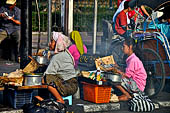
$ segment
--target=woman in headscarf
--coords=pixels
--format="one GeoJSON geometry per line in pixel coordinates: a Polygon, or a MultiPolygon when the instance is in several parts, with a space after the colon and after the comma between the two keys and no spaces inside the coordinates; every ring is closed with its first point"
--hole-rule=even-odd
{"type": "Polygon", "coordinates": [[[78,63],[80,55],[85,54],[83,53],[87,53],[87,48],[83,43],[80,33],[77,31],[72,31],[70,35],[71,40],[73,44],[69,47],[69,51],[72,55],[74,58],[75,64],[75,68],[77,68],[78,63]]]}
{"type": "MultiPolygon", "coordinates": [[[[76,77],[76,72],[74,66],[74,59],[70,53],[67,49],[67,48],[70,44],[70,42],[69,38],[62,34],[61,33],[53,32],[53,38],[51,39],[51,43],[49,44],[50,50],[54,51],[54,55],[53,55],[47,68],[44,74],[46,77],[46,79],[45,80],[48,85],[48,89],[53,95],[57,100],[58,102],[63,103],[64,103],[62,96],[67,96],[72,95],[76,93],[78,87],[78,83],[76,77]]],[[[40,101],[43,100],[41,97],[37,96],[36,96],[40,101]]]]}

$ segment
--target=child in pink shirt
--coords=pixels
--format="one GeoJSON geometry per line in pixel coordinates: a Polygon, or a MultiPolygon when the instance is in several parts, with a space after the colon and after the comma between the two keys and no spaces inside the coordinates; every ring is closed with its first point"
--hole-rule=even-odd
{"type": "Polygon", "coordinates": [[[135,48],[135,43],[134,39],[130,38],[126,38],[123,45],[123,50],[124,54],[128,55],[128,58],[126,60],[127,67],[126,68],[125,73],[119,70],[114,68],[117,72],[118,73],[122,75],[122,81],[121,85],[116,85],[116,87],[124,94],[118,97],[121,102],[122,100],[125,101],[130,99],[131,97],[132,99],[131,94],[135,92],[143,92],[145,88],[147,75],[143,65],[140,59],[136,56],[134,52],[138,49],[135,48]]]}
{"type": "Polygon", "coordinates": [[[87,53],[87,49],[85,45],[83,43],[81,36],[78,31],[72,31],[70,35],[71,40],[73,44],[68,48],[70,49],[68,49],[72,56],[73,56],[75,63],[75,68],[77,68],[80,55],[85,54],[83,53],[87,53]]]}

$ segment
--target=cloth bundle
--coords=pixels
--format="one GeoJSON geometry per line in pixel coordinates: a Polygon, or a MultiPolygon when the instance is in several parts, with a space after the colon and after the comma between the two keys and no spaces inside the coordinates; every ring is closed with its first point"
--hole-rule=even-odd
{"type": "Polygon", "coordinates": [[[132,99],[130,100],[129,101],[129,107],[130,111],[141,112],[149,112],[154,110],[155,108],[154,103],[147,97],[149,96],[145,96],[139,93],[134,93],[134,95],[132,99]]]}

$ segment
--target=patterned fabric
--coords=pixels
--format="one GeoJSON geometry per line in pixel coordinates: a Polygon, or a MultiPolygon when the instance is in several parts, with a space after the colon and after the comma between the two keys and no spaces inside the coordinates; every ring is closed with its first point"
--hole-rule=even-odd
{"type": "Polygon", "coordinates": [[[53,52],[57,53],[64,50],[69,46],[70,46],[71,42],[69,38],[69,37],[66,36],[61,33],[57,32],[53,32],[53,38],[56,42],[55,51],[53,52]]]}
{"type": "Polygon", "coordinates": [[[129,108],[131,111],[138,112],[149,112],[154,110],[155,108],[154,103],[147,97],[149,96],[145,96],[139,93],[135,93],[134,92],[133,97],[129,102],[129,108]]]}
{"type": "Polygon", "coordinates": [[[46,83],[51,86],[57,89],[59,93],[63,96],[67,96],[75,94],[78,88],[78,83],[76,78],[72,78],[68,80],[64,81],[60,75],[46,75],[46,83]]]}
{"type": "Polygon", "coordinates": [[[136,82],[131,78],[130,79],[124,78],[122,78],[121,82],[122,80],[121,84],[125,89],[131,93],[138,92],[140,92],[140,90],[137,86],[136,82]]]}

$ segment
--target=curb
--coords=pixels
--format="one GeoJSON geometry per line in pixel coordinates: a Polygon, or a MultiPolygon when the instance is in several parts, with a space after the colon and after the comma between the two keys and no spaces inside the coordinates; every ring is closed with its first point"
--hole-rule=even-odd
{"type": "Polygon", "coordinates": [[[170,107],[170,101],[158,101],[157,103],[162,107],[170,107]]]}
{"type": "MultiPolygon", "coordinates": [[[[94,104],[79,104],[73,105],[73,109],[78,110],[78,108],[83,108],[83,110],[85,113],[92,112],[105,112],[109,111],[122,110],[120,109],[124,110],[128,110],[127,108],[127,104],[125,103],[120,102],[118,103],[110,103],[94,104]]],[[[170,101],[156,101],[158,102],[154,102],[155,108],[156,109],[158,109],[166,107],[170,107],[170,101]]],[[[23,110],[21,109],[17,109],[19,110],[4,111],[0,112],[1,113],[23,113],[23,110]]]]}
{"type": "Polygon", "coordinates": [[[0,112],[1,113],[23,113],[23,110],[21,109],[19,109],[17,110],[5,111],[0,112]]]}
{"type": "Polygon", "coordinates": [[[99,104],[95,105],[96,104],[92,105],[86,105],[82,106],[84,107],[84,112],[98,112],[100,111],[105,112],[103,111],[107,112],[105,111],[119,110],[120,108],[120,103],[110,103],[106,104],[107,103],[103,104],[99,104]]]}

